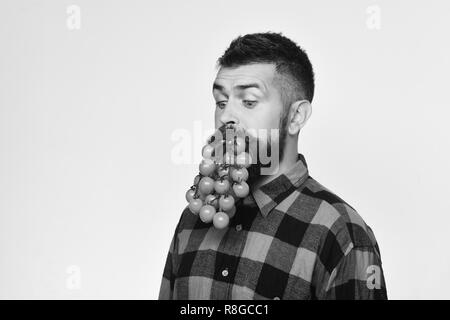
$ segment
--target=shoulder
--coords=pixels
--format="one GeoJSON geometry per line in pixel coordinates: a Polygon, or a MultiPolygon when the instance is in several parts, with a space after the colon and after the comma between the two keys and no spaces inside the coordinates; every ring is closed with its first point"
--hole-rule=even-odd
{"type": "Polygon", "coordinates": [[[372,248],[378,251],[377,243],[373,231],[366,223],[356,209],[354,208],[335,193],[318,182],[310,176],[296,191],[298,194],[297,200],[299,203],[297,207],[299,214],[306,215],[307,222],[312,225],[320,226],[322,242],[322,246],[330,245],[337,246],[341,249],[344,254],[355,247],[361,247],[372,248]],[[303,208],[309,208],[306,212],[303,208]]]}
{"type": "Polygon", "coordinates": [[[190,210],[188,205],[186,205],[182,211],[182,212],[180,216],[179,221],[176,228],[178,233],[179,232],[185,229],[194,229],[194,228],[197,223],[199,219],[198,215],[194,215],[190,210]]]}

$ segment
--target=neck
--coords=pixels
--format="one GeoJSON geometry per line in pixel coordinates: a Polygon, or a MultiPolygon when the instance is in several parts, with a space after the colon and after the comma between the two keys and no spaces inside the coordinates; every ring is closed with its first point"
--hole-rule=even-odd
{"type": "Polygon", "coordinates": [[[286,148],[281,160],[279,161],[278,165],[274,165],[270,170],[269,174],[261,175],[253,180],[250,186],[252,189],[257,188],[275,179],[284,173],[288,170],[295,164],[297,160],[298,154],[297,148],[286,148]]]}

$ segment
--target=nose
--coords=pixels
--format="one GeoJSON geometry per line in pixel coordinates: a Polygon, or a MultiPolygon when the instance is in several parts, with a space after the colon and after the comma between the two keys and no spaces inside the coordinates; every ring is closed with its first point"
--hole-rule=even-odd
{"type": "Polygon", "coordinates": [[[234,108],[232,104],[230,103],[228,103],[226,107],[224,109],[222,113],[219,118],[220,124],[221,126],[226,124],[229,123],[239,124],[238,116],[237,118],[235,111],[234,113],[234,108]]]}

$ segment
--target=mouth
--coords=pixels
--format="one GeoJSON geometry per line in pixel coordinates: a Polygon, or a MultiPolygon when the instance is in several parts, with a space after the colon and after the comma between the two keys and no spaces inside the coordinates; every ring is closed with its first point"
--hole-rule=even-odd
{"type": "Polygon", "coordinates": [[[227,123],[218,128],[213,135],[208,138],[207,143],[213,147],[212,158],[217,163],[227,165],[239,164],[244,165],[247,167],[253,164],[257,153],[250,147],[257,144],[257,139],[252,136],[242,127],[233,123],[227,123]]]}

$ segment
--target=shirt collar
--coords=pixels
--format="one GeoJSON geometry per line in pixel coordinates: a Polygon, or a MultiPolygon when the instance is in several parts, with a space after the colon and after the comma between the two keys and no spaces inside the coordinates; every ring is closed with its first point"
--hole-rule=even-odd
{"type": "Polygon", "coordinates": [[[298,153],[297,160],[293,166],[283,173],[279,175],[274,179],[256,188],[252,188],[251,193],[251,197],[249,196],[244,200],[244,204],[255,202],[264,218],[268,215],[270,211],[283,201],[287,197],[307,179],[309,174],[305,157],[300,153],[298,153]]]}

